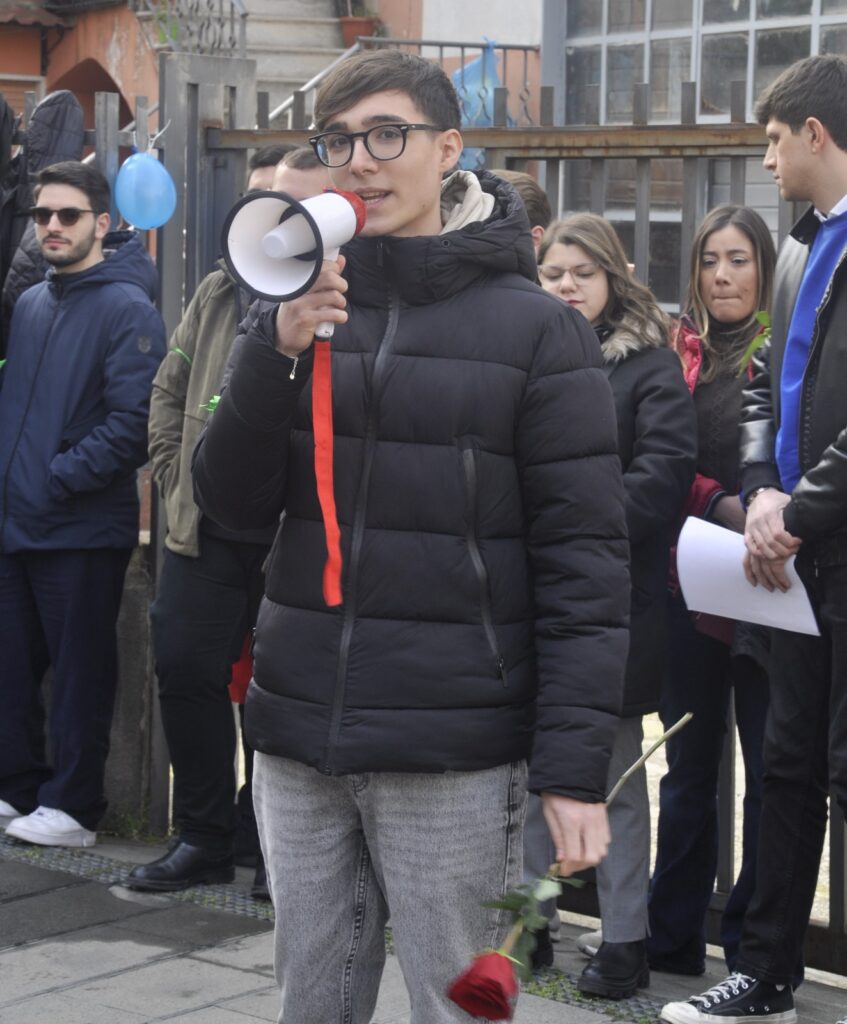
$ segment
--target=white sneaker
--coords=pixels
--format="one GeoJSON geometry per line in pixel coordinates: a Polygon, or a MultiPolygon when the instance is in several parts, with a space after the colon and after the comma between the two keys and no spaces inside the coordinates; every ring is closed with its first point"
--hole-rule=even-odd
{"type": "Polygon", "coordinates": [[[85,829],[72,817],[59,809],[49,808],[40,806],[29,815],[15,818],[6,828],[7,835],[35,844],[49,846],[86,847],[94,846],[96,839],[96,832],[85,829]]]}
{"type": "Polygon", "coordinates": [[[603,941],[602,930],[581,934],[576,940],[577,949],[582,953],[592,959],[597,953],[603,941]]]}
{"type": "Polygon", "coordinates": [[[21,812],[5,801],[0,798],[0,826],[8,824],[11,820],[20,816],[21,812]]]}

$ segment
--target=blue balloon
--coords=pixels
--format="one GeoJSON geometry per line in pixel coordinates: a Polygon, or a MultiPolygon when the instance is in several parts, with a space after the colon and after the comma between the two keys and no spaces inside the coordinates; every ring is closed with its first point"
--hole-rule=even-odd
{"type": "Polygon", "coordinates": [[[176,188],[168,171],[156,158],[146,153],[136,153],[128,158],[121,167],[117,176],[115,188],[115,200],[122,217],[135,227],[145,229],[159,228],[169,220],[176,208],[176,188]]]}

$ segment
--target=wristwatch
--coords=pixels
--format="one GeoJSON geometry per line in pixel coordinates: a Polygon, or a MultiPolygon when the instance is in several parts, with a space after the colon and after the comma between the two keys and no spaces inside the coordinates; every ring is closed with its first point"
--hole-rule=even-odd
{"type": "Polygon", "coordinates": [[[745,496],[744,503],[745,510],[749,508],[755,498],[763,491],[771,489],[776,489],[771,485],[763,485],[755,489],[745,496]]]}

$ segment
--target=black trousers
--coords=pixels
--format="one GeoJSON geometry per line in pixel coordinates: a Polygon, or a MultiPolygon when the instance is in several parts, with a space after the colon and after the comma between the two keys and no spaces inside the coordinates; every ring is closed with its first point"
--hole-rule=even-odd
{"type": "Polygon", "coordinates": [[[798,963],[813,903],[827,820],[827,798],[830,785],[843,814],[847,816],[847,565],[815,568],[812,550],[801,548],[796,564],[810,594],[822,634],[820,638],[774,630],[771,652],[771,702],[766,727],[764,754],[764,777],[756,887],[744,923],[737,969],[749,975],[776,984],[790,984],[794,964],[798,963]]]}
{"type": "Polygon", "coordinates": [[[262,565],[267,553],[267,546],[226,540],[201,532],[199,558],[189,558],[166,550],[157,595],[150,612],[162,719],[173,770],[173,825],[182,840],[220,854],[231,851],[234,827],[236,729],[228,688],[233,663],[238,659],[246,631],[253,626],[263,591],[262,565]]]}
{"type": "Polygon", "coordinates": [[[105,810],[104,775],[117,682],[116,625],[130,549],[90,549],[27,551],[0,556],[0,797],[25,815],[40,805],[65,811],[87,829],[95,830],[105,810]],[[53,665],[49,723],[49,759],[45,747],[45,716],[40,685],[48,664],[53,665]]]}

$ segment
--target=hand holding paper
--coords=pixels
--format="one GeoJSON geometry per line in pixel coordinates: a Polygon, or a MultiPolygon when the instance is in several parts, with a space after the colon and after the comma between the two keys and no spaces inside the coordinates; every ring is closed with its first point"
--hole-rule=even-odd
{"type": "Polygon", "coordinates": [[[680,535],[677,548],[677,567],[684,598],[689,609],[812,635],[820,635],[807,593],[794,567],[793,556],[785,562],[785,572],[791,584],[786,592],[751,586],[745,576],[743,564],[746,550],[743,537],[735,532],[694,517],[688,517],[680,535]]]}

